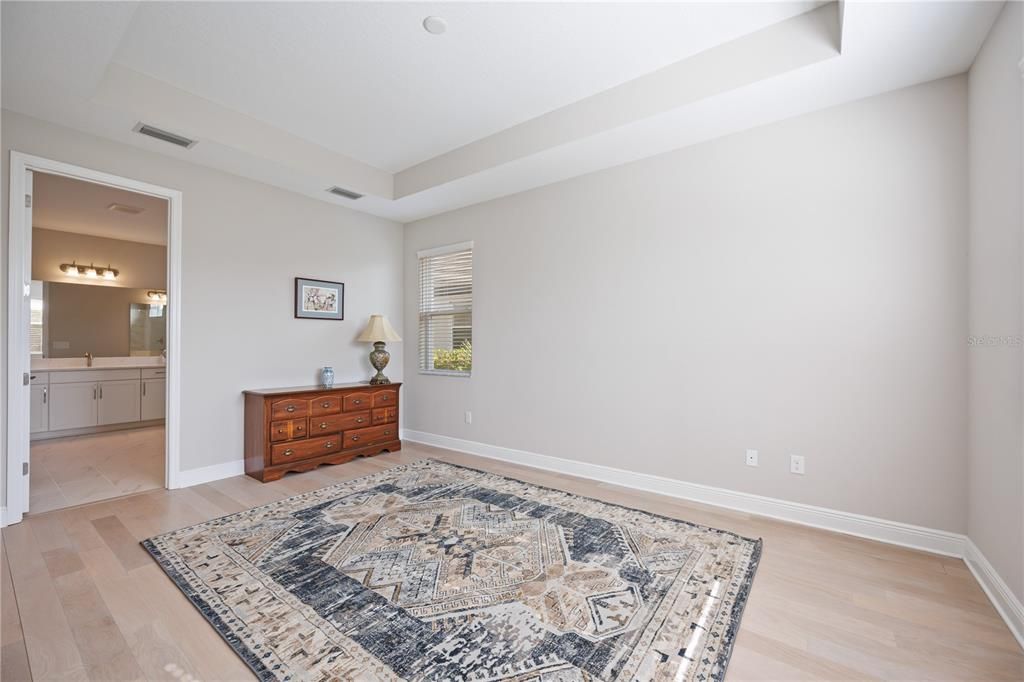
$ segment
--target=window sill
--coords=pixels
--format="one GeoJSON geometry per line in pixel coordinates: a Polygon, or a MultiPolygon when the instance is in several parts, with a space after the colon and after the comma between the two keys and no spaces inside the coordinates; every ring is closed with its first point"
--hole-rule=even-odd
{"type": "Polygon", "coordinates": [[[452,371],[440,370],[419,370],[419,374],[423,375],[440,376],[460,377],[469,378],[471,377],[471,372],[452,371]]]}

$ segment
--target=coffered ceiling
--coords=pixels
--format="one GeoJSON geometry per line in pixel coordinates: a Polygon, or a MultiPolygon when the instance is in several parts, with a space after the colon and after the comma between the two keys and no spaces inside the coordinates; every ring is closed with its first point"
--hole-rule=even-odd
{"type": "Polygon", "coordinates": [[[1002,4],[981,2],[861,3],[782,2],[778,3],[258,3],[254,2],[38,3],[4,2],[2,6],[3,107],[173,157],[189,160],[384,217],[407,221],[663,152],[769,122],[967,70],[1002,4]],[[199,140],[188,151],[131,132],[139,120],[199,140]],[[429,14],[445,18],[449,30],[438,36],[424,31],[422,22],[429,14]],[[335,184],[367,195],[354,201],[324,191],[335,184]]]}

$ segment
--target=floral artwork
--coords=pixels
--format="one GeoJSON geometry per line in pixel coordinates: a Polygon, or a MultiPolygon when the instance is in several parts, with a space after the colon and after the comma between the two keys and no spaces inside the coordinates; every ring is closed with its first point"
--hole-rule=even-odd
{"type": "Polygon", "coordinates": [[[339,320],[343,319],[344,292],[344,284],[339,282],[296,278],[295,283],[295,318],[332,319],[339,320]]]}

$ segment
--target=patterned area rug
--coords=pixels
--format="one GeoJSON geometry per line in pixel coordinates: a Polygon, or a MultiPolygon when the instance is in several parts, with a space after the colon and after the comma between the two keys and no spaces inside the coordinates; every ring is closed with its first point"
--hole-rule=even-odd
{"type": "Polygon", "coordinates": [[[423,460],[152,538],[142,543],[176,584],[261,680],[504,680],[556,682],[595,680],[722,680],[761,551],[761,541],[435,460],[423,460]]]}

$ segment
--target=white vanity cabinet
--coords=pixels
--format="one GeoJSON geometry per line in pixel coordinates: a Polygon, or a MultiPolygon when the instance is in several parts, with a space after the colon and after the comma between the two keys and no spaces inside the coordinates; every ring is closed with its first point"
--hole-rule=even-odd
{"type": "Polygon", "coordinates": [[[31,373],[31,382],[30,433],[46,432],[49,428],[49,390],[47,373],[31,373]]]}
{"type": "Polygon", "coordinates": [[[141,419],[145,421],[165,418],[166,402],[166,370],[162,368],[143,368],[141,372],[141,419]]]}
{"type": "Polygon", "coordinates": [[[33,438],[49,438],[117,428],[130,428],[136,424],[164,419],[164,368],[131,368],[127,369],[77,369],[34,374],[32,389],[31,420],[33,438]]]}
{"type": "Polygon", "coordinates": [[[136,421],[140,421],[140,383],[138,379],[132,380],[104,381],[98,382],[98,425],[109,425],[136,421]]]}

